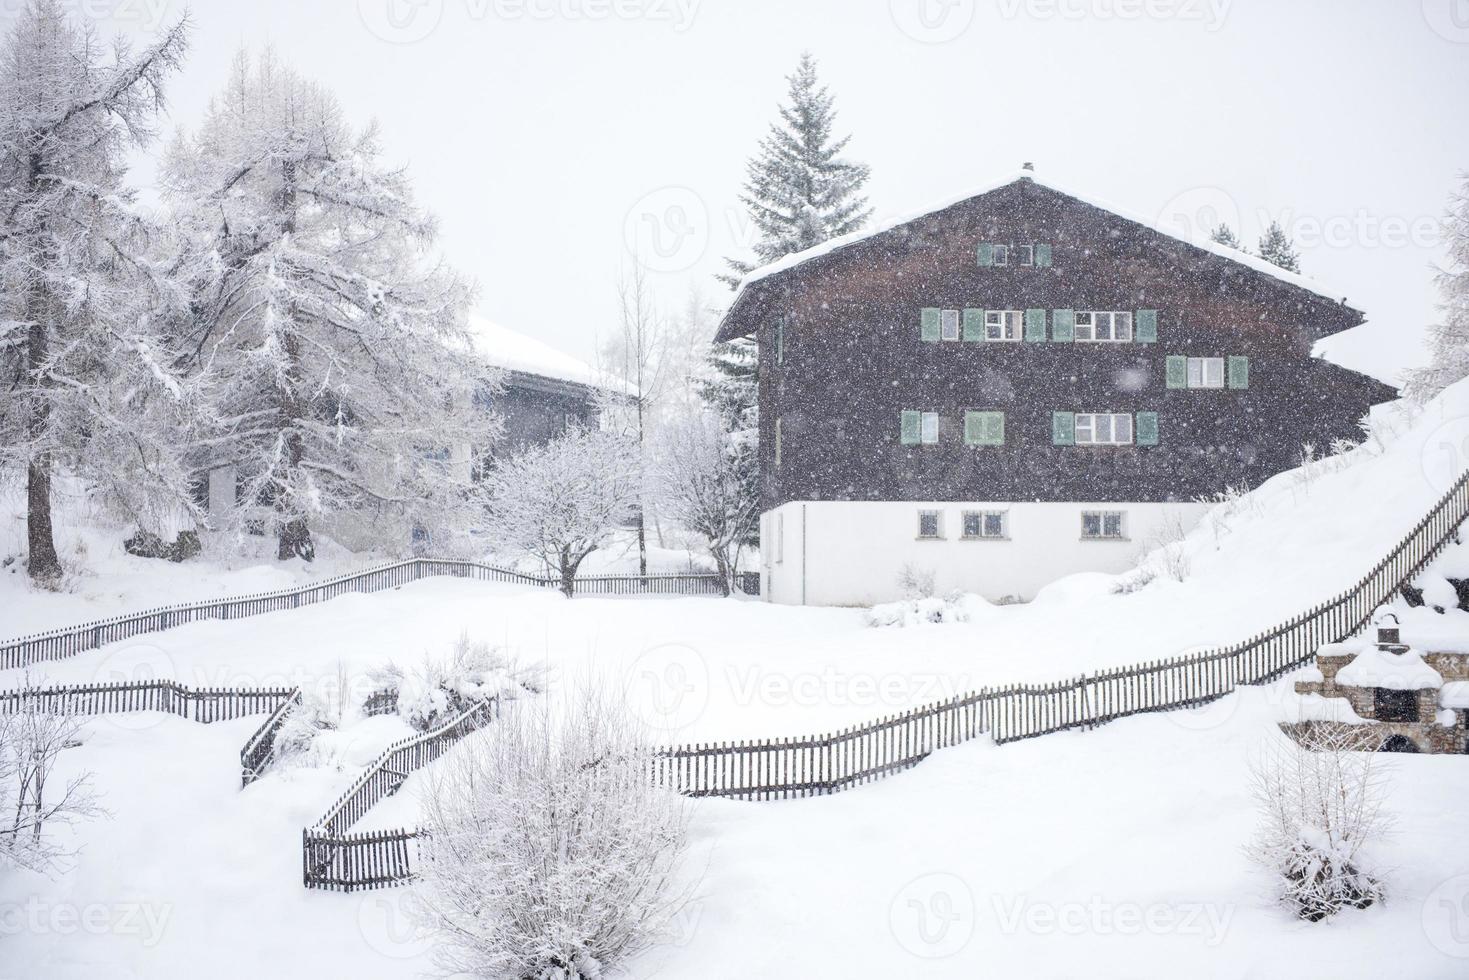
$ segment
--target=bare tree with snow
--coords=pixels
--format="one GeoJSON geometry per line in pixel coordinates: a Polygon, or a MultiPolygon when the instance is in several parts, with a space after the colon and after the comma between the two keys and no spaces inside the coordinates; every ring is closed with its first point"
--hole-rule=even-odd
{"type": "Polygon", "coordinates": [[[1281,902],[1302,920],[1319,921],[1346,907],[1364,908],[1384,897],[1383,881],[1368,867],[1368,849],[1386,833],[1388,822],[1383,810],[1387,785],[1376,754],[1377,738],[1363,726],[1318,726],[1293,725],[1291,742],[1273,739],[1252,766],[1253,793],[1263,822],[1248,854],[1271,876],[1281,902]]]}
{"type": "Polygon", "coordinates": [[[555,705],[549,696],[513,702],[493,727],[469,739],[445,759],[427,791],[423,871],[410,899],[414,914],[435,938],[433,956],[443,975],[586,980],[608,976],[633,955],[667,937],[686,896],[679,865],[687,848],[686,800],[653,784],[650,752],[640,746],[637,729],[611,700],[593,693],[581,693],[555,705]]]}
{"type": "Polygon", "coordinates": [[[183,496],[183,480],[172,451],[178,428],[169,408],[158,409],[159,399],[181,402],[182,394],[168,367],[161,325],[176,298],[168,271],[153,261],[152,226],[138,210],[124,176],[128,148],[150,142],[153,122],[164,104],[164,82],[179,66],[187,44],[188,21],[181,21],[136,53],[121,38],[106,46],[92,31],[72,24],[56,0],[33,0],[20,10],[0,47],[0,364],[6,392],[0,403],[0,462],[26,472],[28,571],[34,580],[53,584],[62,574],[52,528],[52,481],[59,467],[86,475],[129,466],[134,490],[183,496]]]}
{"type": "Polygon", "coordinates": [[[745,476],[747,461],[741,456],[752,448],[735,440],[716,413],[697,410],[668,421],[659,432],[655,470],[658,497],[667,516],[702,537],[722,579],[726,596],[733,585],[744,543],[754,534],[759,520],[758,502],[747,490],[745,476]]]}
{"type": "Polygon", "coordinates": [[[559,438],[498,462],[484,479],[490,494],[491,531],[500,547],[537,556],[550,573],[559,577],[566,596],[574,594],[574,580],[581,562],[633,516],[641,492],[642,475],[637,445],[618,432],[572,428],[559,438]]]}
{"type": "Polygon", "coordinates": [[[4,816],[0,818],[0,859],[12,866],[49,874],[67,869],[74,852],[52,832],[57,825],[68,826],[102,814],[91,785],[90,773],[83,772],[62,780],[55,777],[58,759],[64,749],[80,744],[80,725],[73,716],[53,712],[35,701],[22,700],[10,714],[0,714],[0,803],[4,816]]]}
{"type": "Polygon", "coordinates": [[[312,518],[357,511],[406,527],[442,521],[443,512],[473,513],[469,467],[454,459],[455,448],[476,443],[485,419],[473,408],[472,392],[483,382],[463,325],[471,291],[459,277],[430,256],[437,224],[415,204],[407,173],[384,162],[375,124],[354,130],[334,96],[267,53],[254,61],[241,52],[198,133],[174,142],[164,168],[165,187],[179,225],[194,244],[188,270],[194,305],[185,333],[191,355],[187,366],[207,381],[209,416],[193,462],[201,469],[233,465],[241,485],[241,519],[272,529],[280,558],[313,558],[312,518]]]}

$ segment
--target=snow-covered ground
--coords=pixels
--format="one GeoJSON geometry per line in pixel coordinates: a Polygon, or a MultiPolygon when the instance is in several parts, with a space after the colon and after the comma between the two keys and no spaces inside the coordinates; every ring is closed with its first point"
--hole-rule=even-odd
{"type": "MultiPolygon", "coordinates": [[[[629,977],[1222,977],[1451,978],[1469,969],[1462,905],[1469,897],[1469,851],[1461,845],[1469,772],[1459,757],[1391,756],[1394,835],[1375,856],[1390,870],[1388,903],[1308,926],[1271,905],[1241,851],[1255,827],[1248,791],[1248,761],[1294,711],[1288,682],[1235,695],[1203,710],[1127,719],[1089,733],[1052,736],[999,748],[980,742],[941,752],[909,773],[835,797],[779,803],[695,803],[689,873],[697,888],[673,941],[633,962],[629,977]]],[[[350,782],[351,771],[300,769],[274,773],[242,792],[236,777],[237,752],[254,719],[202,727],[161,715],[93,719],[87,744],[64,755],[66,769],[90,768],[113,816],[79,827],[80,865],[60,880],[13,874],[0,879],[0,907],[6,910],[0,977],[102,980],[138,977],[419,977],[429,945],[401,911],[402,889],[349,895],[307,891],[300,886],[299,833],[350,782]]],[[[421,774],[369,819],[376,826],[412,817],[421,774]]]]}

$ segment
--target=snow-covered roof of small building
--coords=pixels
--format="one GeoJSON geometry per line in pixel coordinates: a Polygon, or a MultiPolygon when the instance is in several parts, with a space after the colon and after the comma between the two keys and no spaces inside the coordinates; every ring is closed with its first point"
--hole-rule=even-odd
{"type": "Polygon", "coordinates": [[[1469,709],[1469,681],[1455,681],[1445,683],[1440,693],[1440,705],[1447,709],[1469,709]]]}
{"type": "Polygon", "coordinates": [[[1336,683],[1343,686],[1384,688],[1398,690],[1410,690],[1440,688],[1444,682],[1442,676],[1425,662],[1416,651],[1410,650],[1401,654],[1393,654],[1368,643],[1354,659],[1336,674],[1336,683]]]}
{"type": "Polygon", "coordinates": [[[728,309],[733,310],[748,287],[760,281],[841,249],[1022,180],[1026,180],[1193,246],[1334,302],[1344,301],[1345,294],[1302,275],[1288,271],[1249,253],[1215,242],[1206,235],[1183,232],[1102,200],[1039,178],[1033,171],[1021,170],[917,211],[883,220],[866,229],[837,237],[752,270],[741,279],[728,309]]]}
{"type": "Polygon", "coordinates": [[[535,338],[503,326],[477,314],[470,314],[468,321],[468,329],[475,352],[494,366],[507,370],[631,395],[635,393],[631,387],[612,378],[585,362],[535,338]]]}

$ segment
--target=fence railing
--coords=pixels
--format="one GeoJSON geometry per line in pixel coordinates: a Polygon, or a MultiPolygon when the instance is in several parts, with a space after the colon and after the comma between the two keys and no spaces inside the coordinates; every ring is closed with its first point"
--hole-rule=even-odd
{"type": "Polygon", "coordinates": [[[245,744],[240,753],[242,788],[249,785],[261,776],[277,756],[277,737],[290,714],[303,703],[303,694],[301,688],[296,688],[275,709],[245,744]]]}
{"type": "Polygon", "coordinates": [[[665,749],[657,772],[660,782],[688,795],[765,799],[818,795],[837,791],[913,766],[936,750],[989,733],[998,744],[1070,729],[1087,728],[1134,714],[1194,707],[1227,695],[1239,686],[1269,682],[1310,660],[1321,645],[1350,637],[1370,622],[1371,616],[1451,541],[1469,513],[1469,475],[1463,475],[1420,522],[1354,586],[1283,623],[1237,643],[1137,665],[1099,671],[1056,683],[987,688],[828,735],[770,741],[713,743],[665,749]]]}
{"type": "Polygon", "coordinates": [[[90,684],[26,688],[0,692],[0,713],[10,714],[27,707],[41,712],[86,715],[141,711],[161,711],[201,723],[225,721],[274,710],[297,691],[287,688],[245,689],[195,689],[170,681],[125,681],[90,684]]]}
{"type": "Polygon", "coordinates": [[[497,696],[475,704],[436,730],[401,740],[388,747],[314,825],[302,831],[303,884],[307,887],[350,891],[398,884],[412,877],[417,841],[423,834],[419,829],[399,829],[351,834],[347,830],[381,800],[395,793],[411,773],[440,757],[454,743],[499,717],[500,700],[497,696]]]}
{"type": "MultiPolygon", "coordinates": [[[[428,577],[447,576],[560,589],[559,579],[536,576],[485,563],[447,559],[417,558],[378,566],[297,588],[159,607],[0,641],[0,669],[19,668],[69,657],[141,635],[204,620],[230,620],[311,605],[345,594],[379,592],[428,577]]],[[[643,575],[602,575],[577,578],[575,592],[592,595],[715,595],[723,593],[723,578],[710,572],[643,575]]]]}

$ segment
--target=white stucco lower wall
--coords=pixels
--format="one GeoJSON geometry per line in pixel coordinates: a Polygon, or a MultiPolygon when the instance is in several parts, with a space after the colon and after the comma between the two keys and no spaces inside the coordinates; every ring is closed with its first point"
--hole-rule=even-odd
{"type": "Polygon", "coordinates": [[[960,589],[996,600],[1009,596],[1030,599],[1044,585],[1066,575],[1081,571],[1121,572],[1133,567],[1143,554],[1196,524],[1208,507],[1199,503],[835,502],[790,502],[761,516],[762,595],[766,600],[786,604],[829,605],[868,605],[902,597],[899,578],[906,565],[933,573],[938,594],[960,589]],[[962,539],[964,511],[1005,511],[1008,535],[1002,539],[962,539]],[[1125,536],[1119,540],[1082,539],[1081,524],[1083,511],[1123,512],[1125,536]],[[918,537],[920,511],[940,511],[943,538],[929,541],[918,537]]]}

